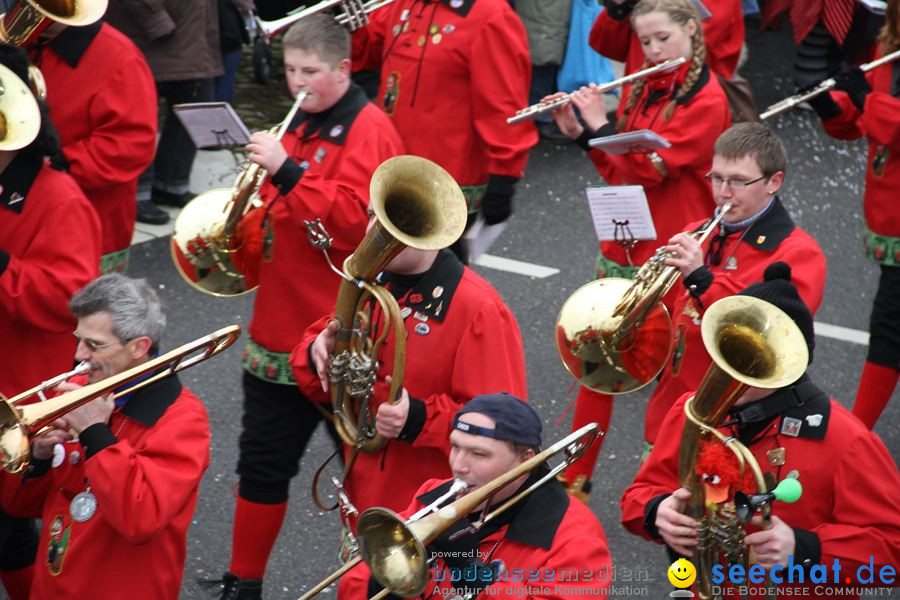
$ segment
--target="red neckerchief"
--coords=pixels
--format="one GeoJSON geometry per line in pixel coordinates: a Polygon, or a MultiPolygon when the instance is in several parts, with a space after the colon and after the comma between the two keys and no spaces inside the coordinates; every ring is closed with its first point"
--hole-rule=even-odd
{"type": "Polygon", "coordinates": [[[670,95],[675,88],[683,83],[691,66],[693,61],[690,60],[679,66],[677,70],[663,73],[659,73],[652,75],[647,78],[646,89],[649,91],[668,90],[670,95]]]}

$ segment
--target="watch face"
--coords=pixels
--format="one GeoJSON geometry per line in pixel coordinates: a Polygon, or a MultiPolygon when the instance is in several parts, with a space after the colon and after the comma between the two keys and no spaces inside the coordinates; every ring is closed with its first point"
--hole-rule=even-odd
{"type": "Polygon", "coordinates": [[[84,522],[88,520],[95,514],[97,507],[97,502],[96,497],[89,491],[78,493],[70,503],[70,514],[75,522],[84,522]]]}

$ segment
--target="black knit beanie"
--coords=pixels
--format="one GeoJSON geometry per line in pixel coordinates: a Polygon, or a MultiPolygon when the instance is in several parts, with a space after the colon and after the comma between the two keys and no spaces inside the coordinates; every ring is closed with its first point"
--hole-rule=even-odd
{"type": "Polygon", "coordinates": [[[791,268],[786,262],[777,262],[768,266],[764,273],[763,282],[754,283],[738,294],[755,297],[766,301],[774,305],[786,313],[797,325],[805,338],[809,352],[809,364],[813,359],[813,351],[815,343],[815,339],[812,314],[799,295],[796,287],[791,281],[791,268]]]}

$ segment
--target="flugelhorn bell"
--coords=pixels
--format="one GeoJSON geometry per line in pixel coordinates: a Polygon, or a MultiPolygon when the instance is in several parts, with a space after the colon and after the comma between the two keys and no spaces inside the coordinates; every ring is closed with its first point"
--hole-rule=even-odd
{"type": "Polygon", "coordinates": [[[11,70],[4,66],[0,65],[0,151],[14,151],[25,147],[32,143],[38,134],[41,122],[41,117],[37,102],[28,85],[11,70]]]}

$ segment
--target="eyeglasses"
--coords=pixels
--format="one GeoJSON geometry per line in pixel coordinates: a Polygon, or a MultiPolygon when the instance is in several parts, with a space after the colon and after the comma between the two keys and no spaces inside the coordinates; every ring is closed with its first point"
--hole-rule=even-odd
{"type": "Polygon", "coordinates": [[[768,178],[764,175],[748,181],[737,179],[727,179],[715,174],[708,173],[703,177],[716,188],[720,188],[723,183],[728,187],[734,190],[741,189],[768,178]]]}
{"type": "Polygon", "coordinates": [[[92,352],[96,352],[101,349],[108,347],[119,342],[115,341],[106,343],[99,343],[93,340],[83,338],[78,332],[73,332],[73,335],[78,342],[84,343],[88,350],[92,352]]]}

